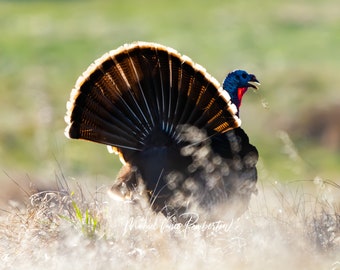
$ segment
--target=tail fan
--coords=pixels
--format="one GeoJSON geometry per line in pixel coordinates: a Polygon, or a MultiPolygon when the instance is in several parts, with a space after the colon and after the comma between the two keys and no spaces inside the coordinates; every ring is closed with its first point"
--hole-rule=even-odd
{"type": "Polygon", "coordinates": [[[155,128],[162,131],[174,140],[182,140],[178,129],[183,125],[189,125],[205,129],[208,134],[223,133],[240,126],[240,119],[236,116],[237,110],[236,106],[231,103],[229,94],[221,88],[218,82],[199,65],[194,63],[190,58],[181,55],[174,49],[153,43],[141,42],[127,44],[104,55],[93,63],[79,78],[67,104],[67,112],[65,119],[68,125],[65,131],[65,135],[70,138],[87,140],[112,146],[119,149],[126,149],[140,151],[144,149],[148,137],[155,128]]]}

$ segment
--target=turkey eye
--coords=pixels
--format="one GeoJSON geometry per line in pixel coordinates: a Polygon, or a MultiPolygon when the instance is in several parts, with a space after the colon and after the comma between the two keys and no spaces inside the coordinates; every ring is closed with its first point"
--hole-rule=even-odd
{"type": "Polygon", "coordinates": [[[243,80],[244,79],[248,76],[244,73],[242,75],[243,80]]]}

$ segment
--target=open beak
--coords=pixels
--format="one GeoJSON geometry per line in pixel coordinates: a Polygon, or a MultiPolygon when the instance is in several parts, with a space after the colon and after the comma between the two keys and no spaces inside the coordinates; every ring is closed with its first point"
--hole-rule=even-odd
{"type": "Polygon", "coordinates": [[[260,83],[255,76],[256,75],[252,75],[251,73],[250,77],[251,75],[251,78],[248,83],[248,87],[251,87],[257,90],[259,89],[260,83]]]}

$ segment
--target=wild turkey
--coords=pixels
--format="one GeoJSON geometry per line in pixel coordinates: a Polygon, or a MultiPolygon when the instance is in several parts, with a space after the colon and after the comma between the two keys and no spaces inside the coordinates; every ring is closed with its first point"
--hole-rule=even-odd
{"type": "Polygon", "coordinates": [[[108,145],[109,149],[119,154],[124,164],[111,191],[112,195],[131,200],[142,185],[153,210],[183,223],[187,214],[196,211],[207,214],[207,218],[217,209],[223,209],[223,216],[234,217],[240,215],[247,209],[251,195],[256,191],[258,151],[249,141],[248,136],[240,127],[241,122],[238,116],[238,111],[242,97],[249,87],[257,88],[259,83],[255,76],[239,69],[229,73],[222,86],[199,65],[192,62],[188,57],[180,55],[173,49],[155,43],[137,42],[132,44],[127,44],[102,56],[91,65],[79,78],[68,102],[65,120],[68,125],[64,134],[70,138],[87,140],[108,145]]]}

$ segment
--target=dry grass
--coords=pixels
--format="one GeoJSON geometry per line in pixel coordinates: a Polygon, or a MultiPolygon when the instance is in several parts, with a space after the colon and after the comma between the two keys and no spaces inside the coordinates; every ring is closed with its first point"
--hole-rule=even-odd
{"type": "Polygon", "coordinates": [[[110,200],[103,189],[95,192],[86,192],[83,186],[68,187],[65,180],[56,191],[46,191],[34,194],[29,199],[25,207],[14,207],[1,214],[0,240],[0,253],[3,269],[110,269],[114,268],[143,269],[210,269],[282,269],[340,269],[340,213],[339,204],[334,198],[339,195],[339,188],[318,178],[312,183],[298,183],[285,185],[274,183],[269,187],[260,187],[260,193],[252,200],[250,209],[245,215],[229,224],[221,222],[207,223],[192,226],[169,223],[162,215],[155,215],[142,203],[132,204],[115,202],[110,200]]]}

